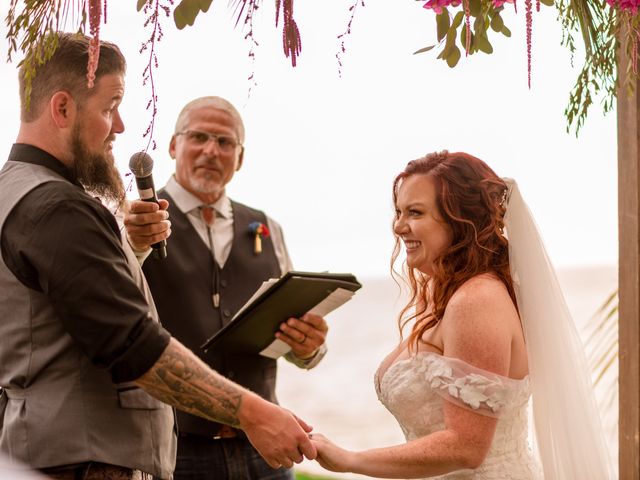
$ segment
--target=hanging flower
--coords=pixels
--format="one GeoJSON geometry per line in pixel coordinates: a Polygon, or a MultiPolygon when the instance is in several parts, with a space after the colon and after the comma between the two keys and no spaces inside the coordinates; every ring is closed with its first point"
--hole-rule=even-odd
{"type": "Polygon", "coordinates": [[[431,9],[437,14],[442,13],[444,7],[450,7],[448,6],[456,7],[461,4],[461,0],[430,0],[424,4],[423,8],[427,9],[431,9]]]}
{"type": "Polygon", "coordinates": [[[259,255],[262,251],[262,239],[270,237],[270,232],[267,226],[260,222],[254,221],[249,224],[249,233],[254,235],[254,253],[259,255]]]}
{"type": "Polygon", "coordinates": [[[609,5],[613,8],[625,12],[625,11],[630,13],[634,16],[636,15],[640,6],[640,0],[606,0],[609,5]]]}
{"type": "Polygon", "coordinates": [[[88,51],[87,80],[87,88],[93,88],[95,79],[95,73],[98,67],[100,48],[100,41],[99,37],[100,29],[100,24],[102,17],[102,0],[89,0],[87,8],[89,20],[91,39],[88,51]]]}
{"type": "MultiPolygon", "coordinates": [[[[443,46],[437,58],[445,60],[450,67],[456,66],[461,57],[461,49],[456,45],[458,41],[467,56],[480,52],[488,54],[493,53],[493,47],[489,37],[495,33],[499,33],[507,37],[511,37],[511,32],[504,22],[502,15],[506,3],[511,3],[516,9],[516,0],[429,0],[423,3],[423,8],[433,10],[436,15],[437,33],[437,41],[443,46]]],[[[527,62],[528,68],[528,81],[529,87],[531,82],[531,72],[532,20],[533,0],[525,0],[526,13],[525,17],[526,23],[527,62]]],[[[535,7],[538,12],[541,3],[549,6],[553,5],[554,0],[535,0],[535,7]]],[[[421,53],[429,51],[436,46],[432,45],[418,50],[414,53],[421,53]]],[[[611,1],[640,2],[640,0],[606,0],[611,1]]]]}

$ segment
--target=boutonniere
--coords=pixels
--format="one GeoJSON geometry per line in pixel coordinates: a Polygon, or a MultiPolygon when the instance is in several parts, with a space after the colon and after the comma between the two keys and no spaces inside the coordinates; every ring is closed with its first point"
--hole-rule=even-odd
{"type": "Polygon", "coordinates": [[[265,224],[255,221],[249,224],[249,233],[254,235],[254,253],[259,255],[262,251],[262,239],[267,238],[271,235],[268,228],[265,224]]]}

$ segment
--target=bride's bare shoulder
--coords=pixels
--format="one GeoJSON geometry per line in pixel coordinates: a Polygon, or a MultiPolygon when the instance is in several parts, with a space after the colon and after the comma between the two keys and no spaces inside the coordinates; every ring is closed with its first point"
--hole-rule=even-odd
{"type": "Polygon", "coordinates": [[[465,283],[454,293],[446,307],[442,322],[442,333],[444,348],[447,355],[454,356],[480,368],[502,375],[508,375],[510,362],[510,347],[515,327],[518,323],[517,313],[505,285],[494,276],[485,274],[474,277],[465,283]]]}
{"type": "Polygon", "coordinates": [[[446,308],[460,309],[459,308],[471,307],[476,310],[480,307],[498,307],[505,304],[512,304],[512,302],[505,284],[493,274],[485,273],[473,277],[460,286],[453,294],[446,308]]]}

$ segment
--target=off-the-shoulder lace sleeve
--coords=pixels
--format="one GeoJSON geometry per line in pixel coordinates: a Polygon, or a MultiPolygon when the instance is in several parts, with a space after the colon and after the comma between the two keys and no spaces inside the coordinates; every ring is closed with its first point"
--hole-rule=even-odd
{"type": "Polygon", "coordinates": [[[420,367],[424,369],[425,379],[433,390],[444,399],[469,410],[488,416],[496,418],[501,416],[507,410],[526,402],[529,394],[528,376],[521,380],[517,380],[502,376],[474,367],[459,359],[443,356],[430,352],[424,352],[420,367]]]}

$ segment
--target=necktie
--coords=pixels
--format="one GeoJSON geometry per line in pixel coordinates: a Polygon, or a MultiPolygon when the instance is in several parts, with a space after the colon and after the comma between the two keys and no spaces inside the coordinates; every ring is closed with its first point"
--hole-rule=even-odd
{"type": "Polygon", "coordinates": [[[214,308],[219,308],[220,303],[219,288],[218,284],[219,280],[218,263],[215,261],[214,248],[212,237],[211,227],[215,221],[216,214],[214,208],[208,205],[201,205],[199,208],[202,219],[207,226],[207,231],[210,251],[213,258],[213,292],[212,299],[214,308]]]}
{"type": "Polygon", "coordinates": [[[215,210],[213,207],[206,205],[202,205],[201,207],[200,205],[200,210],[201,216],[203,220],[208,227],[211,227],[215,221],[215,210]]]}

